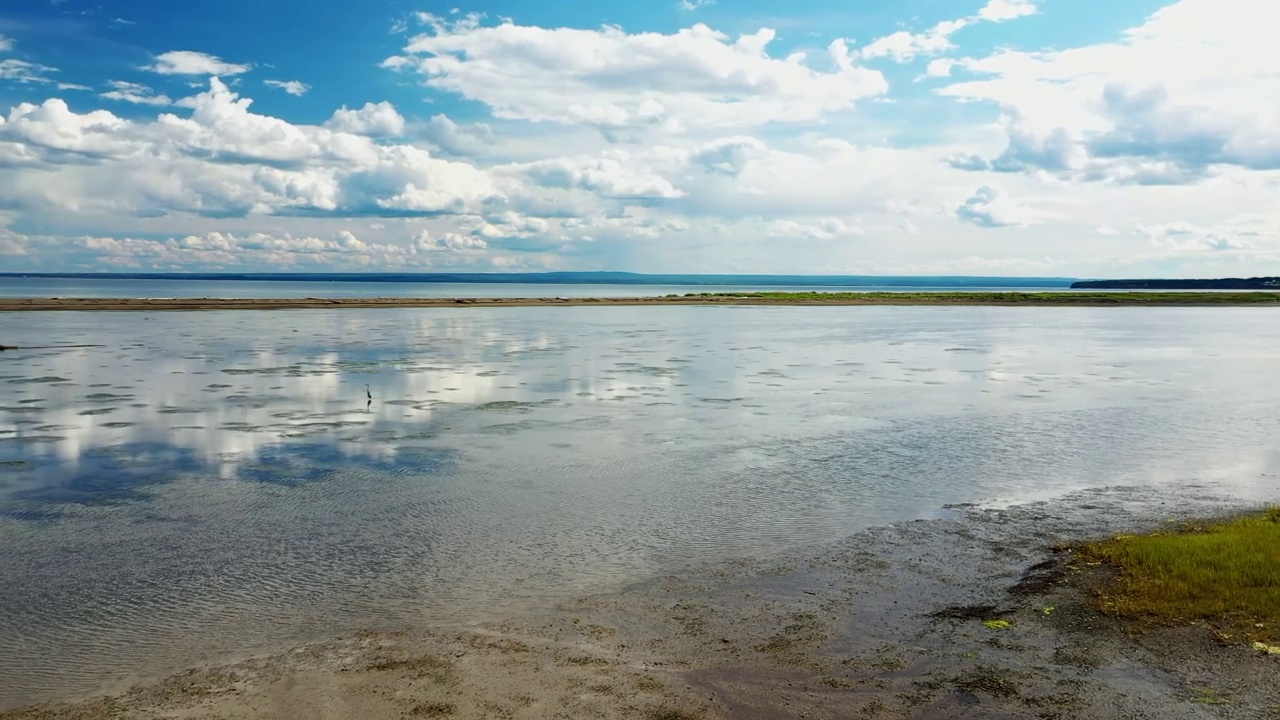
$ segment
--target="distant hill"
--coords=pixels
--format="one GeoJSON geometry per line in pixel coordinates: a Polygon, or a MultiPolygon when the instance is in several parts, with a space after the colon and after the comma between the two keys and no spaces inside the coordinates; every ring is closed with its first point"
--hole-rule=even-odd
{"type": "Polygon", "coordinates": [[[409,283],[484,283],[725,286],[737,285],[764,286],[967,288],[1066,288],[1071,282],[1070,278],[983,277],[957,276],[862,276],[810,275],[709,275],[675,274],[652,275],[618,272],[547,272],[543,273],[138,273],[0,273],[0,277],[145,280],[368,282],[409,283]]]}
{"type": "Polygon", "coordinates": [[[1189,279],[1134,279],[1077,281],[1071,284],[1071,289],[1179,289],[1212,290],[1280,290],[1280,277],[1257,277],[1253,278],[1189,279]]]}

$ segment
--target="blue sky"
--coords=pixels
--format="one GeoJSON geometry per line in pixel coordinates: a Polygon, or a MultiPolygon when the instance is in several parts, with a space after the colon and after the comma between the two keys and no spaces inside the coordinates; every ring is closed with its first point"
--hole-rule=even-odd
{"type": "Polygon", "coordinates": [[[0,270],[593,270],[897,274],[1120,275],[1280,274],[1280,64],[1264,28],[1280,24],[1280,9],[1246,0],[874,0],[583,2],[444,4],[395,0],[365,2],[232,0],[182,4],[141,0],[20,0],[0,11],[0,270]]]}

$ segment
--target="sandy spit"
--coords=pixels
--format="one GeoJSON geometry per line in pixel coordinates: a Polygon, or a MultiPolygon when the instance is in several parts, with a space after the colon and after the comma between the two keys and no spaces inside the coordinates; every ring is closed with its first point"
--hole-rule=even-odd
{"type": "MultiPolygon", "coordinates": [[[[139,311],[258,310],[360,308],[509,307],[554,306],[626,306],[693,305],[750,306],[760,305],[805,306],[907,306],[1070,306],[1083,307],[1170,306],[1237,307],[1241,305],[1228,302],[1206,303],[1192,296],[1184,300],[1165,300],[1083,301],[1064,292],[1059,298],[1014,299],[1006,301],[988,298],[965,298],[963,293],[905,294],[884,293],[862,297],[845,295],[833,298],[802,298],[735,297],[729,296],[520,298],[498,297],[464,298],[75,298],[0,298],[0,311],[139,311]]],[[[1280,306],[1279,302],[1256,304],[1280,306]]]]}

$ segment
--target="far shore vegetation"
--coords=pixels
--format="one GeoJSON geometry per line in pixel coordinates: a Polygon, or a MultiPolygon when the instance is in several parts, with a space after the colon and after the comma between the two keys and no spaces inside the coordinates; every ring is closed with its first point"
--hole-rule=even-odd
{"type": "Polygon", "coordinates": [[[1103,305],[1118,304],[1179,304],[1183,305],[1252,304],[1280,303],[1280,292],[1267,291],[1245,292],[1091,292],[1069,291],[1047,292],[985,291],[855,292],[806,291],[801,292],[764,291],[733,293],[715,292],[689,293],[682,295],[666,295],[667,298],[723,300],[738,299],[798,303],[845,302],[876,304],[1035,304],[1058,305],[1087,304],[1103,305]]]}
{"type": "Polygon", "coordinates": [[[1280,506],[1262,512],[1222,521],[1183,525],[1164,532],[1140,535],[1123,535],[1077,548],[1077,559],[1087,565],[1103,565],[1115,574],[1095,592],[1094,602],[1104,613],[1170,625],[1204,623],[1216,629],[1221,640],[1255,643],[1254,647],[1272,654],[1280,654],[1274,643],[1280,642],[1280,506]]]}

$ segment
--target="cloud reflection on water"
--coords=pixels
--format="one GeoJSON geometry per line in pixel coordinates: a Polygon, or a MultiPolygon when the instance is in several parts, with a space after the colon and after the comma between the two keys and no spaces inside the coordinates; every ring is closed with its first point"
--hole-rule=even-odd
{"type": "Polygon", "coordinates": [[[3,317],[5,344],[95,343],[106,347],[5,352],[0,373],[0,575],[0,696],[91,686],[103,677],[67,666],[142,671],[267,643],[381,625],[466,617],[608,589],[664,569],[834,540],[863,527],[933,514],[945,503],[1038,497],[1088,485],[1223,481],[1243,496],[1273,493],[1280,392],[1270,381],[1280,350],[1273,314],[1255,309],[725,308],[676,307],[254,312],[13,314],[3,317]]]}

